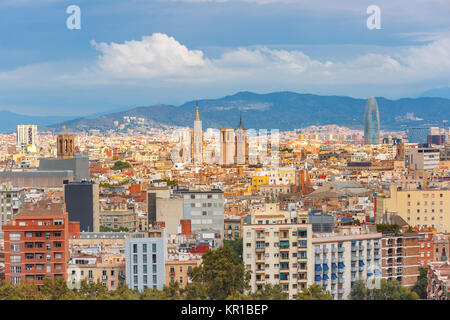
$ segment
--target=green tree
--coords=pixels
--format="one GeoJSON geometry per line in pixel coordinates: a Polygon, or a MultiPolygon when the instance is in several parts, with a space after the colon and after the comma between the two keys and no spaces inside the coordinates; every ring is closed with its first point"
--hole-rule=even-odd
{"type": "Polygon", "coordinates": [[[122,170],[127,168],[131,168],[131,164],[127,162],[123,161],[119,161],[121,160],[115,162],[112,168],[114,170],[122,170]]]}
{"type": "Polygon", "coordinates": [[[247,295],[238,291],[236,291],[234,292],[228,296],[225,300],[252,300],[252,296],[247,295]]]}
{"type": "Polygon", "coordinates": [[[420,267],[419,270],[420,275],[419,276],[418,280],[414,286],[413,285],[412,291],[416,293],[419,297],[421,299],[426,299],[427,297],[427,290],[428,280],[427,276],[428,270],[427,268],[420,267]]]}
{"type": "Polygon", "coordinates": [[[418,294],[411,291],[402,286],[400,282],[396,281],[389,281],[385,279],[380,279],[380,288],[368,289],[363,281],[357,281],[355,285],[353,286],[349,296],[349,300],[415,300],[419,298],[418,294]]]}
{"type": "Polygon", "coordinates": [[[99,281],[95,282],[91,281],[87,281],[86,279],[83,279],[80,284],[80,289],[77,291],[81,297],[82,298],[90,300],[106,300],[108,297],[108,293],[106,287],[99,281]]]}
{"type": "Polygon", "coordinates": [[[199,282],[190,282],[192,283],[188,283],[185,289],[185,298],[188,300],[204,300],[208,299],[206,288],[199,282]]]}
{"type": "Polygon", "coordinates": [[[138,300],[141,298],[139,294],[136,291],[129,288],[125,284],[123,285],[119,285],[117,289],[109,293],[109,299],[114,300],[138,300]]]}
{"type": "Polygon", "coordinates": [[[265,284],[262,288],[262,289],[255,292],[255,293],[251,294],[251,297],[256,300],[287,300],[289,296],[288,293],[285,292],[280,284],[273,285],[271,284],[265,284]]]}
{"type": "Polygon", "coordinates": [[[43,286],[39,289],[43,299],[48,300],[73,300],[78,298],[77,294],[73,291],[67,287],[66,281],[62,278],[55,279],[45,278],[43,286]]]}
{"type": "Polygon", "coordinates": [[[314,284],[304,289],[303,290],[302,292],[298,294],[297,299],[298,300],[331,300],[331,296],[329,292],[324,292],[322,286],[314,284]]]}
{"type": "Polygon", "coordinates": [[[225,299],[236,291],[242,292],[249,287],[248,284],[250,276],[250,271],[246,271],[244,265],[230,247],[226,246],[222,246],[214,251],[210,250],[202,256],[203,261],[201,265],[194,268],[187,273],[193,282],[201,284],[205,287],[208,298],[211,299],[223,300],[225,299]]]}
{"type": "Polygon", "coordinates": [[[237,239],[229,240],[224,240],[224,246],[226,246],[230,247],[237,256],[241,262],[242,261],[243,247],[243,239],[241,238],[235,238],[237,239]]]}

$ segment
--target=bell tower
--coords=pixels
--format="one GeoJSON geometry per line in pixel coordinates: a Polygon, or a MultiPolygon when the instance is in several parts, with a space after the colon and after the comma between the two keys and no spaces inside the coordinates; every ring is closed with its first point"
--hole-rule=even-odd
{"type": "Polygon", "coordinates": [[[57,158],[60,159],[65,159],[74,158],[75,146],[74,139],[74,135],[72,134],[68,134],[64,133],[62,134],[58,134],[57,139],[57,158]]]}

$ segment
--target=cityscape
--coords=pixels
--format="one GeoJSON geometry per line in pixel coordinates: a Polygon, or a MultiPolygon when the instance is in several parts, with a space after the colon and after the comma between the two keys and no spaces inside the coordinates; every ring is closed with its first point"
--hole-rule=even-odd
{"type": "MultiPolygon", "coordinates": [[[[6,45],[0,68],[0,300],[160,300],[185,301],[178,315],[216,315],[223,310],[196,308],[192,301],[322,300],[335,301],[386,300],[450,300],[450,71],[448,22],[437,9],[426,9],[421,2],[405,9],[424,14],[410,16],[424,24],[414,28],[391,11],[396,7],[383,0],[377,5],[336,8],[327,0],[322,11],[303,1],[178,1],[135,2],[136,7],[126,7],[114,0],[107,9],[96,3],[62,4],[46,0],[38,10],[49,19],[34,31],[32,19],[26,23],[34,37],[46,34],[61,42],[61,48],[43,46],[38,51],[3,34],[6,45]],[[340,12],[350,20],[342,24],[324,18],[322,28],[298,40],[279,22],[285,19],[291,31],[298,27],[291,13],[302,10],[300,26],[340,12]],[[62,30],[49,32],[54,10],[62,10],[62,30]],[[111,27],[105,14],[117,13],[122,26],[111,27]],[[245,8],[254,8],[254,15],[243,14],[245,8]],[[341,28],[348,31],[347,39],[339,34],[341,28]],[[183,9],[193,15],[185,18],[183,9]]],[[[8,23],[15,25],[18,7],[26,17],[37,4],[0,3],[1,16],[12,15],[8,23]]],[[[253,305],[251,311],[232,305],[226,312],[257,315],[269,311],[272,305],[253,305]]],[[[434,0],[441,9],[449,9],[448,4],[434,0]]],[[[24,30],[16,28],[18,39],[24,30]]]]}

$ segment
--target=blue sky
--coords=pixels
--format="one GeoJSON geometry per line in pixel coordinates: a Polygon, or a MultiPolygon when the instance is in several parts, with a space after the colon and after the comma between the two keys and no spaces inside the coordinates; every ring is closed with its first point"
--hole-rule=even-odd
{"type": "Polygon", "coordinates": [[[375,1],[355,0],[216,0],[155,1],[147,0],[85,0],[73,1],[51,0],[0,0],[0,108],[23,114],[66,115],[85,115],[119,108],[162,103],[178,105],[188,100],[220,97],[240,91],[268,92],[289,90],[302,93],[333,94],[365,98],[372,95],[391,98],[414,97],[430,89],[450,86],[450,0],[379,0],[375,1]],[[381,30],[368,30],[366,8],[373,3],[381,8],[381,30]],[[78,5],[81,9],[81,30],[69,30],[66,26],[68,5],[78,5]]]}

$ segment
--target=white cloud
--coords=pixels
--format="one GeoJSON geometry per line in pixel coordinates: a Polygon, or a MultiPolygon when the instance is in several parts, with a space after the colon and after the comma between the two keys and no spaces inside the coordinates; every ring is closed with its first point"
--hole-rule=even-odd
{"type": "Polygon", "coordinates": [[[263,46],[258,47],[229,49],[216,58],[209,58],[203,51],[190,49],[172,37],[157,32],[140,40],[126,41],[122,43],[98,43],[92,40],[92,44],[99,52],[99,56],[91,65],[80,67],[73,64],[53,63],[26,66],[10,71],[0,73],[0,84],[7,86],[62,86],[129,85],[178,90],[187,86],[200,88],[204,87],[252,89],[269,88],[276,90],[316,86],[323,89],[331,86],[376,85],[388,87],[392,85],[411,86],[428,83],[448,85],[450,78],[450,38],[441,38],[428,44],[409,47],[395,47],[388,53],[375,53],[363,54],[352,60],[336,59],[322,60],[314,58],[297,49],[273,49],[263,46]]]}

